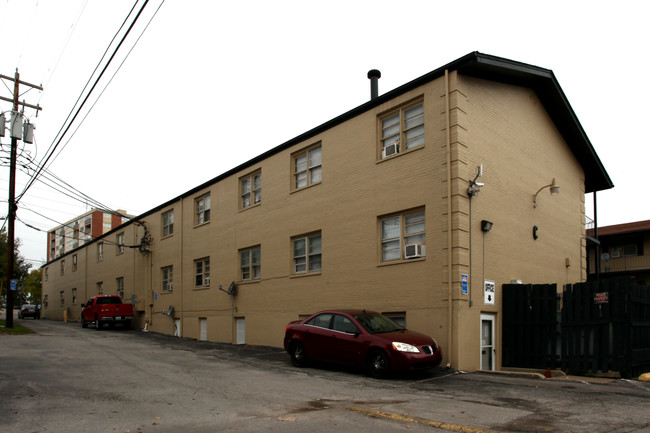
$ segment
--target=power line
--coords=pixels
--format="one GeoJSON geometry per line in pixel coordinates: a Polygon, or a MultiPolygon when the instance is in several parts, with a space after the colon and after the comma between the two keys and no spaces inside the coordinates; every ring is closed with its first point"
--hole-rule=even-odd
{"type": "Polygon", "coordinates": [[[46,165],[65,135],[71,127],[74,121],[87,101],[111,63],[124,41],[131,31],[147,4],[149,0],[145,0],[143,5],[138,12],[136,16],[117,46],[106,64],[92,86],[88,93],[63,132],[58,139],[53,147],[51,147],[36,173],[32,177],[23,190],[16,199],[18,201],[21,199],[34,182],[46,165]]]}
{"type": "Polygon", "coordinates": [[[104,88],[81,120],[76,128],[54,158],[50,162],[49,166],[55,161],[71,140],[82,125],[101,97],[107,89],[130,55],[153,20],[166,0],[162,0],[162,1],[154,13],[150,18],[148,22],[130,49],[114,72],[104,88]]]}

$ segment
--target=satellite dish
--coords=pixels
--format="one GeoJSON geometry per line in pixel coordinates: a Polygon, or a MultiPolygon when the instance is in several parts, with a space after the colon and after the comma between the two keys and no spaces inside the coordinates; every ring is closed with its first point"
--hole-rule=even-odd
{"type": "Polygon", "coordinates": [[[227,292],[230,296],[231,295],[235,296],[237,293],[237,287],[234,281],[233,280],[227,290],[227,292]]]}

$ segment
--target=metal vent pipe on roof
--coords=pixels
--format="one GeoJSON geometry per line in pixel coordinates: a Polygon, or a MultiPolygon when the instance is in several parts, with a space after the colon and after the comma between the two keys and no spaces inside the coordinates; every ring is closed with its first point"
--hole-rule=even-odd
{"type": "Polygon", "coordinates": [[[378,96],[378,80],[381,76],[381,75],[380,71],[376,69],[373,69],[369,71],[367,75],[371,82],[371,100],[377,98],[378,96]]]}

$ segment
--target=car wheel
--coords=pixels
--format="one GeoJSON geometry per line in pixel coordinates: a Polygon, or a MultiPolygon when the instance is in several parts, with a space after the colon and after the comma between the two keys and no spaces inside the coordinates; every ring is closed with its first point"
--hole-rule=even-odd
{"type": "Polygon", "coordinates": [[[366,367],[369,375],[375,378],[383,378],[387,377],[390,372],[390,361],[387,355],[383,350],[375,349],[371,350],[367,357],[366,367]]]}
{"type": "Polygon", "coordinates": [[[307,366],[308,360],[304,346],[301,342],[296,341],[291,344],[290,349],[290,353],[292,364],[297,367],[302,367],[307,366]]]}
{"type": "Polygon", "coordinates": [[[95,320],[95,322],[96,330],[99,331],[101,330],[102,326],[98,317],[96,315],[95,320]]]}
{"type": "Polygon", "coordinates": [[[88,323],[85,320],[83,316],[81,318],[81,324],[82,328],[86,328],[88,327],[88,323]]]}

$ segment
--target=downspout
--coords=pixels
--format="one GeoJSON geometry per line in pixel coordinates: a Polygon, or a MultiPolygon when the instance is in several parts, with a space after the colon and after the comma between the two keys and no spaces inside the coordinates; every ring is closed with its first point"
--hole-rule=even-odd
{"type": "Polygon", "coordinates": [[[451,183],[452,179],[451,160],[450,105],[449,71],[445,70],[445,108],[446,115],[445,119],[446,125],[446,138],[447,152],[446,156],[447,170],[447,243],[448,257],[447,261],[448,273],[448,312],[447,335],[449,359],[447,366],[451,368],[452,364],[453,345],[452,340],[453,312],[453,257],[452,244],[453,240],[452,231],[452,192],[451,183]]]}
{"type": "Polygon", "coordinates": [[[597,284],[600,285],[601,261],[601,254],[600,243],[598,240],[598,231],[597,196],[597,191],[593,191],[593,201],[594,223],[594,237],[596,241],[595,267],[596,277],[597,284]]]}
{"type": "MultiPolygon", "coordinates": [[[[183,268],[184,262],[183,258],[184,256],[184,223],[183,219],[184,215],[184,205],[185,199],[182,197],[180,201],[181,205],[181,220],[183,221],[181,225],[181,238],[180,240],[181,244],[180,249],[180,262],[181,264],[180,269],[181,273],[180,278],[181,283],[180,302],[180,323],[181,329],[179,333],[179,337],[182,337],[182,333],[184,328],[184,322],[183,318],[184,312],[184,300],[183,296],[184,290],[183,284],[182,284],[184,276],[183,268]]],[[[193,215],[191,217],[193,220],[193,215]]],[[[172,321],[174,320],[172,316],[172,321]]]]}

